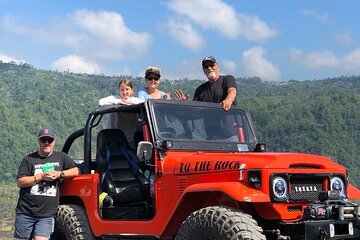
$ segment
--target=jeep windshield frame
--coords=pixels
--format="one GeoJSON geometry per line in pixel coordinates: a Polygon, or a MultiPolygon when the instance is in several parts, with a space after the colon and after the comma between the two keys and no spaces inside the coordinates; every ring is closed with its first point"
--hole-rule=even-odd
{"type": "Polygon", "coordinates": [[[153,134],[158,147],[171,150],[179,150],[183,151],[190,150],[203,151],[244,152],[253,151],[257,142],[250,115],[245,109],[235,106],[228,111],[223,110],[220,104],[215,103],[192,101],[147,100],[147,102],[151,115],[151,124],[153,127],[153,134]]]}

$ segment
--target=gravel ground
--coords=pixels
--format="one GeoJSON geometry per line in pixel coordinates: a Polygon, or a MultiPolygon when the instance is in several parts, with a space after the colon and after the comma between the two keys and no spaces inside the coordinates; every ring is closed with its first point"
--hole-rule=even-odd
{"type": "Polygon", "coordinates": [[[0,239],[3,240],[8,240],[13,239],[13,232],[4,232],[0,231],[0,239]]]}
{"type": "MultiPolygon", "coordinates": [[[[0,222],[0,239],[3,240],[7,240],[14,239],[13,237],[13,233],[14,219],[7,218],[3,218],[0,222]]],[[[3,215],[9,215],[10,211],[12,211],[16,210],[12,207],[7,206],[9,205],[0,205],[0,213],[7,213],[3,215]]]]}

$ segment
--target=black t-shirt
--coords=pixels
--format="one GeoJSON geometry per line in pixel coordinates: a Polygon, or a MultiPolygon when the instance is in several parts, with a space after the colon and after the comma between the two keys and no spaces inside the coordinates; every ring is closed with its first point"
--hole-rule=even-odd
{"type": "MultiPolygon", "coordinates": [[[[59,180],[51,182],[47,181],[41,181],[36,185],[29,187],[21,188],[17,205],[16,210],[28,215],[36,217],[50,217],[55,216],[59,202],[59,180]]],[[[26,176],[32,176],[43,172],[43,167],[46,163],[50,163],[54,166],[54,170],[59,171],[76,167],[76,165],[68,155],[62,152],[54,152],[48,157],[41,157],[38,152],[34,152],[25,157],[20,164],[17,177],[18,178],[26,176]]]]}
{"type": "MultiPolygon", "coordinates": [[[[225,75],[227,76],[220,76],[219,79],[214,82],[212,82],[208,81],[200,85],[196,90],[193,99],[195,101],[199,101],[210,102],[219,103],[226,99],[228,93],[228,89],[232,87],[236,88],[236,82],[234,77],[230,75],[225,75]]],[[[234,104],[236,104],[236,100],[235,99],[234,104]]]]}
{"type": "MultiPolygon", "coordinates": [[[[193,99],[195,101],[199,101],[219,103],[226,99],[228,93],[228,89],[232,87],[236,88],[236,82],[235,78],[231,75],[227,75],[225,76],[219,76],[219,79],[214,82],[207,81],[199,86],[196,90],[193,99]]],[[[219,135],[220,136],[222,135],[222,131],[218,125],[221,119],[219,118],[222,116],[220,116],[210,119],[206,119],[204,123],[205,125],[205,130],[207,134],[207,138],[211,140],[215,136],[219,135]]],[[[233,103],[236,105],[236,98],[233,103]]]]}

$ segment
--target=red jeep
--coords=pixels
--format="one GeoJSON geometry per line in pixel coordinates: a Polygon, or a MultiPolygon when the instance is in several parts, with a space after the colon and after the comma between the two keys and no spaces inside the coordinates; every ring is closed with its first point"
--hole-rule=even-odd
{"type": "Polygon", "coordinates": [[[102,106],[90,113],[84,128],[71,134],[62,149],[77,161],[83,173],[72,179],[67,179],[62,183],[60,204],[53,238],[60,239],[176,239],[180,240],[221,239],[360,239],[360,207],[348,199],[360,199],[360,191],[348,183],[346,168],[325,157],[307,154],[266,152],[265,145],[257,143],[250,116],[246,110],[235,106],[229,111],[224,111],[219,104],[189,101],[148,100],[144,103],[128,106],[120,105],[102,106]]]}

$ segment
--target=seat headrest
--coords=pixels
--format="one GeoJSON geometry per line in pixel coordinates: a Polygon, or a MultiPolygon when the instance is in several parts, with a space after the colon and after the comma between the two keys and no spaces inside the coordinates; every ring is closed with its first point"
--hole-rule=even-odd
{"type": "Polygon", "coordinates": [[[98,133],[97,140],[97,147],[100,148],[98,147],[102,148],[106,146],[111,146],[122,145],[127,148],[129,148],[129,144],[124,133],[121,129],[103,129],[98,133]]]}

